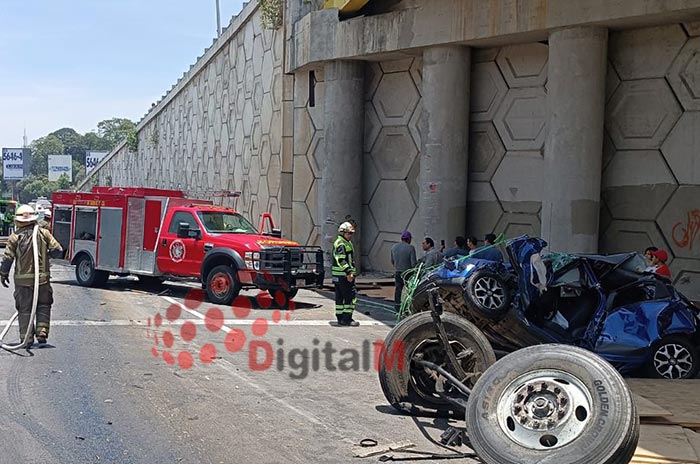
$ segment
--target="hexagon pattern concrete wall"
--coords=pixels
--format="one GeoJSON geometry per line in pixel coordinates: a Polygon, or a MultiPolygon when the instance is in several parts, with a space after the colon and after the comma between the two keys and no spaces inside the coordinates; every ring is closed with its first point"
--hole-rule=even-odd
{"type": "Polygon", "coordinates": [[[221,190],[242,190],[242,196],[238,201],[238,209],[256,224],[261,213],[269,209],[276,218],[280,216],[282,122],[282,74],[283,42],[282,31],[262,30],[258,12],[249,8],[242,13],[250,15],[226,43],[212,45],[220,50],[163,108],[156,107],[157,114],[145,116],[150,119],[139,132],[139,153],[130,153],[125,149],[111,158],[100,170],[94,182],[119,186],[139,185],[148,187],[181,189],[193,197],[214,199],[217,204],[233,206],[233,199],[214,198],[214,192],[221,190]]]}
{"type": "Polygon", "coordinates": [[[543,152],[546,130],[546,93],[548,46],[540,42],[479,51],[474,54],[471,87],[471,111],[467,216],[467,233],[481,239],[487,233],[504,233],[508,236],[522,233],[539,234],[542,187],[543,152]]]}
{"type": "MultiPolygon", "coordinates": [[[[524,233],[539,234],[540,226],[542,153],[546,128],[546,90],[548,46],[539,43],[476,51],[472,73],[469,172],[468,233],[481,236],[491,232],[504,232],[510,235],[524,233]]],[[[392,271],[388,251],[404,229],[418,230],[418,177],[420,169],[420,136],[419,123],[422,105],[420,99],[422,59],[410,58],[367,64],[363,190],[363,265],[370,270],[392,271]]]]}
{"type": "Polygon", "coordinates": [[[602,188],[602,204],[600,246],[602,252],[641,250],[651,245],[668,250],[674,279],[679,288],[691,297],[700,297],[700,171],[700,111],[700,49],[700,38],[687,38],[686,31],[695,36],[693,27],[676,25],[610,33],[606,122],[606,144],[602,188]]]}
{"type": "MultiPolygon", "coordinates": [[[[307,244],[320,244],[319,199],[324,159],[324,69],[310,70],[287,76],[282,74],[283,34],[260,30],[257,11],[248,9],[249,18],[216,54],[164,107],[157,106],[139,133],[139,153],[130,153],[124,148],[97,172],[95,182],[182,189],[197,197],[209,197],[218,189],[243,190],[238,209],[255,219],[265,208],[280,216],[295,240],[307,244]]],[[[700,38],[694,25],[686,24],[610,33],[601,201],[600,246],[602,252],[625,251],[655,245],[669,250],[676,284],[690,296],[700,296],[700,69],[700,38]]],[[[473,51],[467,217],[467,233],[481,238],[487,232],[539,234],[543,157],[546,129],[547,44],[537,43],[473,51]]],[[[369,270],[392,271],[388,251],[404,229],[418,230],[418,177],[420,169],[421,58],[404,55],[399,60],[366,63],[362,239],[362,267],[369,270]]]]}

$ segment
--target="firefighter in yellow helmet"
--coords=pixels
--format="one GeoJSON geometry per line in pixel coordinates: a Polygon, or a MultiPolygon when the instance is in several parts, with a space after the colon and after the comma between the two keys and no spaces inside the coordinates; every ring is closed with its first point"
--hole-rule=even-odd
{"type": "Polygon", "coordinates": [[[338,235],[333,245],[333,255],[331,271],[333,280],[335,287],[335,308],[338,325],[343,326],[359,326],[359,322],[353,320],[353,314],[357,299],[357,294],[355,284],[356,267],[353,247],[351,239],[355,231],[354,225],[349,222],[344,222],[339,226],[338,235]]]}
{"type": "MultiPolygon", "coordinates": [[[[4,287],[9,288],[9,274],[13,262],[15,263],[14,280],[15,287],[14,292],[15,306],[18,314],[20,338],[23,342],[28,331],[32,331],[30,318],[32,311],[35,272],[39,272],[39,288],[36,315],[36,338],[39,343],[46,343],[49,334],[51,307],[53,303],[53,294],[50,282],[49,257],[56,258],[62,257],[63,251],[60,245],[47,229],[39,228],[37,235],[37,242],[39,258],[39,269],[34,269],[33,242],[33,231],[37,225],[38,216],[32,207],[27,205],[22,205],[17,210],[15,216],[16,231],[9,237],[0,267],[0,282],[4,287]]],[[[26,347],[29,348],[33,342],[33,338],[30,334],[26,347]]]]}

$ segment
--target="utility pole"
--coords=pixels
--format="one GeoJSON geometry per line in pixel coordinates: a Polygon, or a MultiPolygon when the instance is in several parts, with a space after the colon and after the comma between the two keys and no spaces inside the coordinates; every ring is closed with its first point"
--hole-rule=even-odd
{"type": "Polygon", "coordinates": [[[220,14],[220,0],[215,0],[216,6],[216,11],[217,31],[217,36],[218,38],[221,34],[220,14]]]}

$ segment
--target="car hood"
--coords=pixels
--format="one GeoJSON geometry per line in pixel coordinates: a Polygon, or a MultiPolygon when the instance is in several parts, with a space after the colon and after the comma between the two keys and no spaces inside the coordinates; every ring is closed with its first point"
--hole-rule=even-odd
{"type": "Polygon", "coordinates": [[[290,247],[301,246],[296,242],[288,239],[272,237],[261,235],[239,234],[219,234],[214,237],[217,246],[224,246],[234,248],[244,248],[251,251],[257,251],[262,248],[271,247],[290,247]]]}

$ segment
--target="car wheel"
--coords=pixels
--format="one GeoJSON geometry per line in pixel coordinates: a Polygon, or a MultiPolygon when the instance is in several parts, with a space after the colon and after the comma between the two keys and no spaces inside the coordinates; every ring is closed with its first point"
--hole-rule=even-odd
{"type": "Polygon", "coordinates": [[[562,464],[608,464],[629,462],[635,451],[639,436],[639,420],[632,396],[620,374],[608,363],[596,355],[581,348],[563,345],[538,345],[517,351],[499,360],[482,375],[473,389],[468,403],[466,417],[467,432],[476,453],[486,464],[533,464],[543,462],[562,464]]]}
{"type": "Polygon", "coordinates": [[[225,265],[217,265],[209,272],[206,283],[206,291],[209,301],[215,304],[230,305],[238,295],[241,289],[241,285],[236,275],[235,271],[231,266],[225,265]]]}
{"type": "MultiPolygon", "coordinates": [[[[384,353],[379,356],[379,379],[383,393],[392,406],[400,410],[411,413],[422,412],[430,412],[445,415],[457,412],[462,413],[457,407],[437,394],[436,389],[442,380],[413,361],[414,356],[419,356],[426,360],[446,368],[448,362],[447,357],[437,337],[431,314],[425,311],[408,317],[395,326],[386,337],[384,344],[384,353]]],[[[494,352],[484,334],[474,325],[462,317],[449,313],[443,313],[441,317],[450,344],[468,377],[461,380],[469,387],[473,386],[478,378],[496,359],[494,352]]],[[[452,393],[445,384],[446,393],[452,393]]]]}
{"type": "Polygon", "coordinates": [[[648,376],[655,378],[678,379],[690,379],[695,378],[700,370],[700,357],[697,347],[691,343],[689,339],[680,335],[672,335],[663,338],[652,345],[651,353],[645,370],[648,376]]]}
{"type": "Polygon", "coordinates": [[[493,320],[497,320],[503,317],[509,309],[513,298],[512,291],[505,280],[498,274],[488,269],[478,269],[471,274],[466,280],[464,286],[464,297],[468,307],[483,317],[493,320]]]}
{"type": "Polygon", "coordinates": [[[87,287],[98,287],[106,283],[110,274],[107,272],[95,269],[93,259],[84,253],[78,260],[75,265],[75,271],[76,279],[79,285],[87,287]]]}

